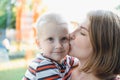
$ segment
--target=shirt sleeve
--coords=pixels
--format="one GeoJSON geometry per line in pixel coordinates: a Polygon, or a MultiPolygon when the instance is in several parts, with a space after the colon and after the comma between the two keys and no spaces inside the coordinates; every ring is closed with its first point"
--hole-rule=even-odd
{"type": "Polygon", "coordinates": [[[67,55],[66,58],[67,63],[70,67],[74,67],[78,65],[79,63],[79,59],[78,59],[75,57],[74,57],[67,55]]]}
{"type": "Polygon", "coordinates": [[[36,72],[38,64],[34,62],[31,62],[26,72],[25,73],[25,74],[22,80],[37,80],[36,77],[36,73],[38,72],[36,72]]]}

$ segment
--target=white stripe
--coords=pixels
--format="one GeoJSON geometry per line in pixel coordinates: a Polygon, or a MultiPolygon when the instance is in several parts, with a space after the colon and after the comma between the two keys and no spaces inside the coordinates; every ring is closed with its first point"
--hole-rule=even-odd
{"type": "Polygon", "coordinates": [[[59,73],[58,69],[48,69],[50,70],[46,70],[39,72],[36,74],[37,78],[38,79],[44,77],[46,77],[46,75],[49,76],[56,74],[60,75],[60,71],[59,73]]]}
{"type": "Polygon", "coordinates": [[[25,76],[31,79],[32,80],[36,80],[35,76],[32,74],[27,70],[25,74],[25,76]]]}

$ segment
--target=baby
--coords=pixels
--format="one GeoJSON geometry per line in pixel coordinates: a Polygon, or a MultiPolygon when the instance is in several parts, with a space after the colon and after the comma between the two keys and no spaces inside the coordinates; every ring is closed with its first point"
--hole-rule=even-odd
{"type": "Polygon", "coordinates": [[[36,25],[37,37],[37,44],[40,49],[41,49],[41,53],[35,58],[29,66],[28,70],[26,72],[24,78],[23,76],[23,80],[70,80],[71,73],[72,69],[72,67],[78,65],[78,59],[67,55],[69,52],[69,34],[71,26],[70,25],[66,18],[59,14],[55,13],[48,13],[39,18],[36,25]]]}

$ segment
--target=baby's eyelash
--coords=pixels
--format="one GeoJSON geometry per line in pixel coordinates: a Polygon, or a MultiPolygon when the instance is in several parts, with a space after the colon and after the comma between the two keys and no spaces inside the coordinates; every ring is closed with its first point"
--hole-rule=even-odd
{"type": "Polygon", "coordinates": [[[63,37],[62,40],[64,40],[69,39],[67,37],[63,37]]]}
{"type": "Polygon", "coordinates": [[[54,39],[51,37],[49,37],[48,40],[52,41],[54,39]]]}

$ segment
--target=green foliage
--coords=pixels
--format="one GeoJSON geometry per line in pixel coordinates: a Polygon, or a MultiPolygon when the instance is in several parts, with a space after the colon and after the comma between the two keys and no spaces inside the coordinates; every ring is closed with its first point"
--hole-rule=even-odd
{"type": "Polygon", "coordinates": [[[0,28],[5,28],[6,26],[7,15],[6,12],[7,0],[0,0],[0,28]]]}
{"type": "Polygon", "coordinates": [[[15,28],[15,23],[16,19],[15,12],[14,13],[13,9],[15,6],[15,5],[10,3],[11,0],[0,0],[0,30],[1,28],[4,29],[7,27],[8,28],[15,28]],[[8,27],[7,25],[7,19],[9,14],[10,18],[10,23],[8,27]],[[7,7],[8,9],[10,6],[10,13],[8,13],[7,7]]]}
{"type": "Polygon", "coordinates": [[[4,14],[0,15],[0,28],[5,28],[6,27],[7,15],[6,13],[2,13],[4,14]]]}
{"type": "Polygon", "coordinates": [[[12,9],[16,6],[13,4],[11,6],[11,20],[9,28],[15,28],[16,18],[16,14],[14,10],[12,9]]]}

